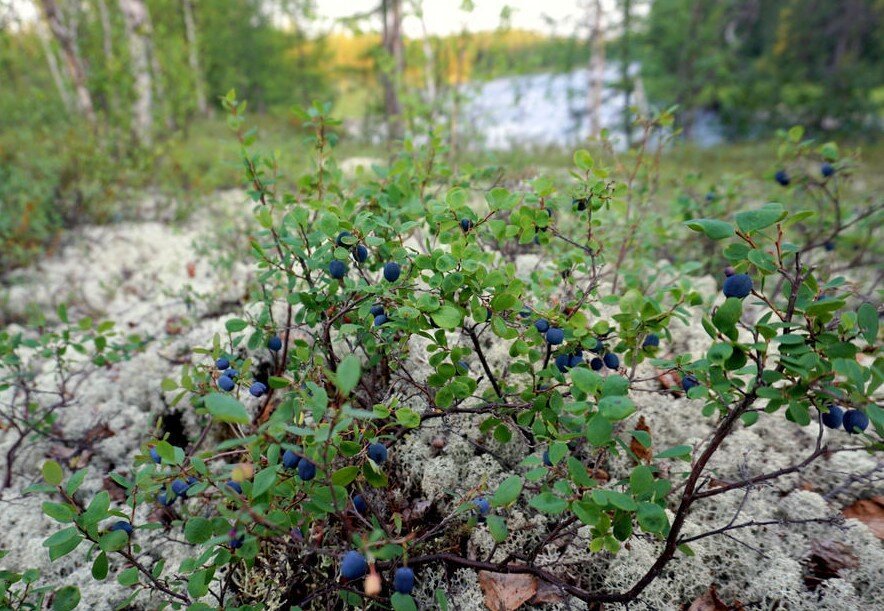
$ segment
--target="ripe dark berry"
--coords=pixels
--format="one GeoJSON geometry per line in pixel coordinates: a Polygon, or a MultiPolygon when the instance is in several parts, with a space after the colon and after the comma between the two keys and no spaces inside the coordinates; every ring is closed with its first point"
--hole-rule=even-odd
{"type": "Polygon", "coordinates": [[[545,449],[542,456],[543,464],[548,467],[552,467],[553,465],[549,455],[549,451],[545,449]]]}
{"type": "Polygon", "coordinates": [[[274,335],[274,336],[270,338],[267,345],[269,350],[276,352],[282,349],[282,340],[278,335],[274,335]]]}
{"type": "Polygon", "coordinates": [[[343,262],[339,260],[333,260],[329,263],[328,270],[330,275],[335,279],[342,279],[346,275],[347,271],[347,265],[343,262]]]}
{"type": "Polygon", "coordinates": [[[228,377],[234,380],[239,376],[239,372],[235,369],[231,368],[229,368],[223,372],[223,375],[228,377]]]}
{"type": "Polygon", "coordinates": [[[161,458],[156,448],[155,447],[151,447],[149,451],[149,454],[154,463],[159,464],[160,464],[162,459],[161,458]]]}
{"type": "Polygon", "coordinates": [[[843,416],[843,424],[844,428],[848,433],[855,434],[862,431],[865,431],[869,424],[869,418],[864,412],[854,409],[848,409],[843,416]]]}
{"type": "Polygon", "coordinates": [[[316,465],[305,458],[302,458],[299,462],[297,466],[298,477],[304,481],[310,481],[316,476],[316,465]]]}
{"type": "Polygon", "coordinates": [[[218,387],[222,390],[228,392],[232,391],[235,386],[235,382],[231,378],[226,375],[222,375],[222,376],[218,378],[217,383],[218,387]]]}
{"type": "Polygon", "coordinates": [[[568,365],[571,368],[577,367],[583,363],[583,357],[581,353],[575,353],[570,355],[568,365]]]}
{"type": "Polygon", "coordinates": [[[714,201],[716,196],[714,192],[708,192],[705,196],[705,201],[710,202],[714,201]]]}
{"type": "Polygon", "coordinates": [[[620,363],[619,358],[614,352],[609,352],[604,355],[603,359],[604,365],[610,369],[615,370],[619,367],[620,363]]]}
{"type": "Polygon", "coordinates": [[[221,357],[215,361],[215,365],[216,369],[221,370],[226,370],[230,365],[228,358],[221,357]]]}
{"type": "Polygon", "coordinates": [[[388,318],[385,314],[381,314],[374,317],[374,325],[377,326],[381,326],[390,320],[388,318]]]}
{"type": "Polygon", "coordinates": [[[753,283],[751,277],[747,274],[736,274],[725,279],[723,286],[723,294],[728,298],[733,297],[742,299],[749,295],[753,287],[753,283]]]}
{"type": "Polygon", "coordinates": [[[355,511],[360,514],[365,514],[369,510],[366,502],[361,494],[358,494],[353,497],[353,506],[355,511]]]}
{"type": "Polygon", "coordinates": [[[171,506],[174,502],[176,498],[174,495],[167,495],[166,492],[162,492],[157,495],[157,499],[158,503],[164,506],[171,506]]]}
{"type": "Polygon", "coordinates": [[[190,476],[187,478],[187,482],[189,486],[193,486],[197,484],[199,481],[197,477],[193,476],[190,476]]]}
{"type": "Polygon", "coordinates": [[[776,182],[783,186],[788,186],[790,183],[790,178],[785,170],[780,170],[776,172],[775,177],[776,182]]]}
{"type": "Polygon", "coordinates": [[[530,316],[531,314],[531,309],[526,306],[520,310],[519,315],[522,318],[526,318],[530,316]]]}
{"type": "Polygon", "coordinates": [[[820,169],[822,176],[827,178],[832,176],[835,172],[835,168],[830,163],[826,162],[821,165],[821,169],[820,169]]]}
{"type": "Polygon", "coordinates": [[[122,531],[126,532],[126,534],[131,536],[134,530],[131,524],[127,521],[117,521],[110,527],[109,531],[122,531]]]}
{"type": "Polygon", "coordinates": [[[362,578],[368,571],[368,563],[361,553],[352,550],[345,553],[341,562],[341,576],[345,579],[352,580],[362,578]]]}
{"type": "Polygon", "coordinates": [[[548,321],[544,319],[538,319],[534,324],[535,328],[541,333],[546,333],[550,326],[548,321]]]}
{"type": "Polygon", "coordinates": [[[460,221],[460,226],[463,232],[466,233],[471,229],[473,225],[472,220],[471,220],[467,218],[462,218],[460,221]]]}
{"type": "Polygon", "coordinates": [[[572,206],[576,207],[576,210],[581,211],[586,210],[588,202],[588,198],[576,198],[572,200],[572,206]]]}
{"type": "Polygon", "coordinates": [[[187,491],[190,486],[185,481],[180,479],[176,479],[171,483],[171,488],[175,495],[185,497],[187,492],[187,491]]]}
{"type": "Polygon", "coordinates": [[[564,332],[562,329],[554,327],[550,327],[546,333],[546,339],[549,344],[554,345],[558,345],[564,342],[564,332]]]}
{"type": "Polygon", "coordinates": [[[600,354],[604,349],[604,344],[601,339],[596,338],[596,342],[594,346],[595,347],[589,348],[589,351],[594,353],[596,354],[600,354]]]}
{"type": "Polygon", "coordinates": [[[282,459],[282,463],[285,469],[295,469],[300,461],[300,457],[291,450],[286,450],[283,455],[282,459]]]}
{"type": "Polygon", "coordinates": [[[486,516],[490,511],[490,504],[488,500],[483,497],[481,497],[473,500],[473,504],[478,511],[480,516],[486,516]]]}
{"type": "Polygon", "coordinates": [[[835,244],[834,242],[830,240],[826,240],[824,243],[824,248],[827,252],[831,252],[835,250],[835,244]]]}
{"type": "Polygon", "coordinates": [[[409,595],[413,591],[415,583],[415,578],[413,570],[407,567],[401,567],[396,570],[394,574],[393,587],[395,591],[401,594],[409,595]]]}
{"type": "Polygon", "coordinates": [[[380,304],[376,304],[371,307],[369,311],[371,315],[375,317],[384,314],[385,312],[384,306],[380,304]]]}
{"type": "Polygon", "coordinates": [[[340,247],[350,248],[350,246],[344,242],[344,238],[352,237],[352,233],[348,231],[341,231],[338,235],[336,239],[336,245],[340,247]]]}
{"type": "Polygon", "coordinates": [[[700,385],[698,380],[693,374],[689,374],[684,376],[682,380],[681,385],[684,391],[687,392],[692,388],[696,387],[700,385]]]}
{"type": "Polygon", "coordinates": [[[659,347],[659,338],[657,335],[652,333],[647,336],[642,343],[642,347],[659,347]]]}
{"type": "Polygon", "coordinates": [[[268,390],[266,385],[261,382],[254,382],[249,389],[250,394],[255,397],[260,397],[264,395],[268,390]]]}
{"type": "Polygon", "coordinates": [[[841,427],[844,416],[844,410],[839,406],[831,403],[828,407],[829,411],[821,416],[822,421],[825,426],[832,429],[837,429],[841,427]]]}
{"type": "Polygon", "coordinates": [[[375,442],[368,445],[367,453],[369,458],[379,465],[384,463],[386,461],[388,454],[388,449],[381,443],[375,442]]]}
{"type": "Polygon", "coordinates": [[[604,364],[601,358],[595,357],[590,362],[590,366],[594,371],[598,371],[603,368],[604,364]]]}
{"type": "Polygon", "coordinates": [[[400,277],[401,267],[397,262],[389,262],[384,265],[383,271],[383,275],[385,279],[389,282],[395,282],[400,277]]]}
{"type": "Polygon", "coordinates": [[[238,536],[237,529],[233,528],[228,532],[228,544],[231,549],[238,549],[242,547],[244,540],[244,535],[238,536]]]}
{"type": "Polygon", "coordinates": [[[570,355],[566,354],[561,354],[556,356],[555,360],[555,364],[559,371],[563,373],[567,371],[569,367],[570,355]]]}
{"type": "Polygon", "coordinates": [[[242,494],[243,491],[241,485],[237,482],[233,480],[229,480],[231,481],[226,482],[226,486],[230,488],[233,491],[238,494],[242,494]]]}
{"type": "Polygon", "coordinates": [[[367,260],[368,256],[368,251],[367,247],[362,244],[358,244],[352,252],[352,256],[355,261],[359,263],[363,263],[367,260]]]}

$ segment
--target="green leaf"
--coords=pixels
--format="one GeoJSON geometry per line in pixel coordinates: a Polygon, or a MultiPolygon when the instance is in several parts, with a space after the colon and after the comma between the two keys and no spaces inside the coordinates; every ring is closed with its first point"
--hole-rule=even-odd
{"type": "Polygon", "coordinates": [[[251,497],[253,500],[259,497],[271,489],[276,482],[277,478],[277,473],[276,466],[272,466],[261,470],[254,477],[253,484],[251,490],[251,497]]]}
{"type": "Polygon", "coordinates": [[[612,440],[613,425],[609,420],[598,414],[591,416],[587,426],[586,437],[589,442],[596,446],[600,446],[605,445],[612,440]]]}
{"type": "Polygon", "coordinates": [[[187,521],[184,530],[185,538],[189,543],[196,544],[200,544],[205,542],[211,538],[213,531],[212,524],[208,519],[201,517],[194,517],[187,521]]]}
{"type": "MultiPolygon", "coordinates": [[[[398,423],[407,428],[417,428],[420,424],[420,414],[411,409],[406,407],[403,407],[396,410],[395,415],[398,423]]],[[[438,399],[438,392],[437,394],[437,401],[438,399]]]]}
{"type": "Polygon", "coordinates": [[[587,171],[593,167],[594,161],[590,153],[584,149],[579,149],[573,154],[573,159],[575,166],[584,171],[587,171]]]}
{"type": "Polygon", "coordinates": [[[506,522],[503,517],[496,515],[490,515],[486,517],[486,522],[493,539],[498,543],[505,541],[508,535],[508,530],[506,522]]]}
{"type": "Polygon", "coordinates": [[[530,499],[529,505],[543,513],[552,514],[558,514],[563,512],[567,507],[567,502],[556,496],[551,492],[544,492],[530,499]]]}
{"type": "Polygon", "coordinates": [[[600,415],[606,419],[615,421],[625,419],[635,411],[635,407],[631,399],[626,396],[607,396],[600,400],[598,406],[600,415]]]}
{"type": "Polygon", "coordinates": [[[63,471],[59,463],[53,460],[48,460],[44,462],[42,469],[43,479],[49,484],[55,486],[59,485],[62,481],[63,477],[63,471]]]}
{"type": "Polygon", "coordinates": [[[124,570],[118,575],[117,580],[122,586],[128,587],[138,583],[139,577],[139,573],[137,568],[132,567],[124,570]]]}
{"type": "Polygon", "coordinates": [[[713,322],[717,328],[723,331],[733,328],[740,319],[742,314],[742,301],[734,297],[730,297],[718,308],[713,316],[713,322]]]}
{"type": "Polygon", "coordinates": [[[662,533],[668,527],[668,520],[663,508],[656,504],[652,503],[640,503],[637,510],[636,517],[639,524],[644,531],[651,533],[662,533]]]}
{"type": "Polygon", "coordinates": [[[417,607],[415,602],[411,596],[397,592],[394,592],[390,599],[394,611],[417,611],[417,607]]]}
{"type": "Polygon", "coordinates": [[[77,586],[64,586],[56,591],[53,597],[52,604],[52,611],[70,611],[74,609],[79,605],[81,598],[80,592],[77,586]]]}
{"type": "Polygon", "coordinates": [[[249,416],[244,405],[230,395],[216,393],[212,393],[206,396],[205,401],[206,408],[214,419],[223,422],[228,422],[242,424],[249,424],[250,420],[249,416]]]}
{"type": "Polygon", "coordinates": [[[66,493],[71,496],[77,491],[87,475],[87,469],[84,468],[77,471],[69,478],[65,488],[66,493]]]}
{"type": "Polygon", "coordinates": [[[857,312],[857,322],[866,340],[870,345],[874,345],[877,337],[879,324],[877,310],[871,303],[863,303],[859,308],[857,312]]]}
{"type": "Polygon", "coordinates": [[[120,550],[126,547],[128,542],[128,536],[126,532],[122,530],[114,530],[106,533],[100,537],[99,542],[100,549],[105,552],[111,552],[120,550]]]}
{"type": "Polygon", "coordinates": [[[655,455],[655,459],[676,458],[687,459],[690,457],[692,450],[691,446],[685,445],[679,445],[667,449],[655,455]]]}
{"type": "Polygon", "coordinates": [[[570,370],[571,380],[577,388],[588,395],[594,394],[598,389],[602,382],[602,378],[599,374],[584,367],[579,367],[570,370]]]}
{"type": "Polygon", "coordinates": [[[72,526],[56,532],[41,543],[45,547],[53,547],[70,541],[75,539],[79,540],[81,537],[77,528],[72,526]]]}
{"type": "Polygon", "coordinates": [[[357,478],[359,471],[359,467],[351,465],[351,466],[344,467],[334,472],[331,477],[332,483],[339,486],[346,486],[357,478]]]}
{"type": "Polygon", "coordinates": [[[225,327],[228,332],[233,333],[239,332],[245,329],[249,325],[245,320],[237,318],[231,318],[225,322],[225,327]]]}
{"type": "Polygon", "coordinates": [[[103,580],[107,577],[108,571],[108,559],[106,553],[103,551],[94,559],[91,570],[93,578],[99,581],[103,580]]]}
{"type": "Polygon", "coordinates": [[[446,305],[431,314],[432,320],[439,326],[444,329],[453,329],[459,327],[463,319],[462,313],[459,309],[449,305],[446,305]]]}
{"type": "Polygon", "coordinates": [[[715,219],[694,219],[686,222],[687,227],[695,231],[702,232],[711,239],[716,240],[724,239],[734,235],[734,229],[729,223],[715,219]]]}
{"type": "Polygon", "coordinates": [[[348,355],[342,360],[338,366],[336,374],[336,385],[341,395],[345,396],[349,396],[360,380],[361,374],[361,363],[358,357],[354,355],[348,355]]]}
{"type": "Polygon", "coordinates": [[[73,509],[69,505],[51,502],[44,502],[42,505],[42,509],[45,514],[59,522],[65,523],[69,522],[73,519],[74,513],[73,509]]]}
{"type": "Polygon", "coordinates": [[[777,222],[787,215],[781,204],[775,203],[769,203],[757,209],[739,212],[734,216],[738,227],[744,234],[763,229],[777,222]]]}
{"type": "Polygon", "coordinates": [[[508,505],[516,500],[519,496],[521,492],[523,484],[522,479],[518,476],[510,476],[499,485],[490,502],[495,506],[499,507],[508,505]]]}

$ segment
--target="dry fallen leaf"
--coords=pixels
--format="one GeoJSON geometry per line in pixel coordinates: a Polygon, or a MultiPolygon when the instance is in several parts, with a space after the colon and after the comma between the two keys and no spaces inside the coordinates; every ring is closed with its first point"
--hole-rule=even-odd
{"type": "Polygon", "coordinates": [[[192,261],[186,264],[186,268],[187,274],[189,278],[194,278],[196,274],[196,263],[192,261]]]}
{"type": "Polygon", "coordinates": [[[487,608],[491,611],[515,611],[523,604],[531,599],[537,592],[537,581],[535,577],[527,574],[513,574],[493,573],[485,571],[479,571],[479,583],[484,595],[484,601],[487,608]]]}
{"type": "Polygon", "coordinates": [[[545,603],[551,603],[553,604],[562,602],[564,599],[562,590],[558,587],[544,581],[540,581],[537,588],[537,592],[530,602],[533,605],[545,603]]]}
{"type": "Polygon", "coordinates": [[[687,611],[730,611],[730,609],[717,595],[714,585],[711,585],[709,590],[694,600],[687,611]]]}
{"type": "Polygon", "coordinates": [[[659,370],[657,374],[657,379],[663,388],[671,391],[674,396],[678,396],[681,391],[681,379],[677,372],[666,370],[659,370]]]}
{"type": "Polygon", "coordinates": [[[858,519],[867,525],[879,539],[884,539],[884,496],[879,495],[868,499],[862,499],[857,501],[842,511],[844,517],[858,519]]]}
{"type": "MultiPolygon", "coordinates": [[[[650,463],[653,455],[650,447],[646,447],[634,437],[630,440],[630,448],[631,450],[641,462],[650,463]]],[[[645,420],[644,416],[640,416],[635,428],[637,430],[646,432],[650,437],[650,428],[645,420]]]]}
{"type": "Polygon", "coordinates": [[[811,544],[810,554],[805,563],[805,570],[804,579],[807,586],[810,590],[814,590],[824,580],[839,576],[841,570],[845,568],[855,568],[859,566],[859,560],[851,547],[838,541],[832,540],[813,540],[811,544]]]}

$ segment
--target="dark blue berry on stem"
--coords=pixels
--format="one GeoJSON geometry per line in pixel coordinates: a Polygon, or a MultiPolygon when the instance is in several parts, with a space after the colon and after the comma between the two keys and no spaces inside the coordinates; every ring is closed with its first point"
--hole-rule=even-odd
{"type": "Polygon", "coordinates": [[[384,463],[388,456],[388,449],[381,443],[375,442],[368,445],[367,454],[369,458],[379,465],[384,463]]]}
{"type": "Polygon", "coordinates": [[[408,595],[413,591],[415,583],[415,578],[413,570],[407,567],[401,567],[396,570],[394,574],[393,587],[397,593],[408,595]]]}
{"type": "Polygon", "coordinates": [[[389,282],[395,282],[400,276],[401,270],[401,266],[396,262],[389,262],[384,265],[383,271],[383,275],[385,279],[389,282]]]}
{"type": "Polygon", "coordinates": [[[282,340],[278,335],[274,335],[274,336],[270,338],[267,345],[269,350],[276,352],[282,349],[282,340]]]}

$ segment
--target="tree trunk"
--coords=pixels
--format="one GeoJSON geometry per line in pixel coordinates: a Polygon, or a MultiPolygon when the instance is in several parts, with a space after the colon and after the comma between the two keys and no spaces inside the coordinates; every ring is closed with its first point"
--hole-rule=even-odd
{"type": "Polygon", "coordinates": [[[398,94],[398,90],[404,70],[404,50],[401,29],[402,19],[401,0],[382,0],[383,36],[383,48],[392,60],[392,69],[382,71],[382,79],[385,96],[385,111],[388,128],[388,136],[390,140],[400,139],[403,133],[401,111],[401,105],[398,94]]]}
{"type": "Polygon", "coordinates": [[[188,63],[194,79],[197,110],[202,115],[208,114],[208,108],[203,77],[200,66],[196,25],[194,17],[193,4],[192,0],[182,0],[186,39],[188,48],[188,63]]]}
{"type": "Polygon", "coordinates": [[[95,124],[96,120],[92,97],[87,87],[86,80],[87,80],[85,67],[72,35],[68,28],[64,25],[59,8],[55,0],[40,0],[47,23],[62,51],[67,71],[75,91],[78,111],[85,117],[90,124],[95,124]]]}
{"type": "Polygon", "coordinates": [[[605,69],[605,49],[603,15],[601,0],[596,0],[590,5],[591,29],[591,50],[589,71],[590,75],[590,81],[588,107],[590,134],[591,138],[597,138],[600,134],[602,128],[601,123],[601,116],[602,96],[604,87],[605,69]]]}
{"type": "Polygon", "coordinates": [[[132,109],[133,131],[140,144],[149,144],[152,140],[153,119],[152,112],[153,107],[150,50],[150,24],[146,6],[142,0],[118,0],[124,18],[129,46],[129,58],[130,68],[134,80],[135,98],[132,109]]]}
{"type": "Polygon", "coordinates": [[[623,0],[623,10],[621,45],[622,45],[621,66],[621,84],[624,94],[624,104],[622,121],[627,146],[631,146],[632,116],[630,109],[633,86],[629,70],[631,61],[630,46],[631,20],[631,0],[623,0]]]}
{"type": "MultiPolygon", "coordinates": [[[[102,30],[102,47],[105,60],[105,77],[108,81],[112,79],[115,71],[115,65],[113,53],[113,33],[112,24],[109,11],[105,0],[97,0],[96,4],[102,30]]],[[[117,90],[113,85],[109,85],[106,89],[106,96],[105,103],[109,114],[114,115],[118,109],[117,90]]]]}
{"type": "Polygon", "coordinates": [[[36,31],[45,55],[52,79],[61,99],[65,109],[69,112],[74,108],[74,103],[67,88],[64,78],[59,68],[57,59],[50,42],[49,33],[46,29],[45,25],[42,21],[38,21],[36,25],[36,31]]]}

